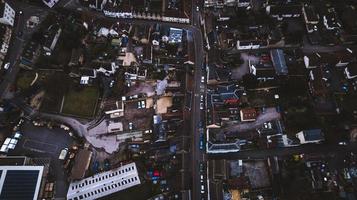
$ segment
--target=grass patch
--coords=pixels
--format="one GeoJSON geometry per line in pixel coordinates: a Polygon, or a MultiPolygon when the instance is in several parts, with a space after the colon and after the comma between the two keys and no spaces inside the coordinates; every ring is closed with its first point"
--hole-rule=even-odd
{"type": "Polygon", "coordinates": [[[35,78],[35,74],[31,72],[24,72],[26,73],[22,73],[18,78],[16,82],[16,86],[21,90],[24,90],[30,87],[30,85],[34,79],[35,78]]]}
{"type": "Polygon", "coordinates": [[[86,87],[78,91],[74,90],[70,90],[65,96],[65,99],[63,107],[62,113],[65,114],[73,115],[81,117],[92,117],[98,98],[99,92],[97,88],[93,87],[86,87]]]}

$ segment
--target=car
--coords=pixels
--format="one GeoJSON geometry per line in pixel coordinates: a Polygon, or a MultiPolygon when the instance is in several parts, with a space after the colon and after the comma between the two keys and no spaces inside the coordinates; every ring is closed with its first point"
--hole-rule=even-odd
{"type": "Polygon", "coordinates": [[[200,109],[203,110],[204,108],[204,103],[201,102],[200,105],[200,109]]]}
{"type": "Polygon", "coordinates": [[[343,141],[342,141],[338,143],[338,145],[343,146],[347,146],[347,142],[343,141]]]}
{"type": "Polygon", "coordinates": [[[205,77],[203,75],[201,78],[201,83],[204,83],[205,81],[205,77]]]}
{"type": "Polygon", "coordinates": [[[145,101],[143,100],[138,102],[138,108],[140,109],[142,109],[146,108],[145,101]]]}
{"type": "Polygon", "coordinates": [[[115,81],[113,80],[112,79],[109,85],[109,86],[111,89],[114,85],[115,81]]]}
{"type": "Polygon", "coordinates": [[[203,184],[201,184],[201,194],[204,194],[205,192],[205,188],[203,184]]]}
{"type": "Polygon", "coordinates": [[[133,129],[133,123],[131,122],[129,122],[128,126],[130,131],[131,130],[133,129]]]}
{"type": "Polygon", "coordinates": [[[10,65],[9,61],[8,63],[5,64],[4,67],[5,70],[9,69],[10,65]]]}
{"type": "Polygon", "coordinates": [[[17,35],[19,36],[17,37],[21,37],[23,34],[23,32],[22,31],[18,31],[17,35]]]}
{"type": "Polygon", "coordinates": [[[65,149],[62,149],[59,156],[59,160],[64,160],[66,157],[68,152],[68,148],[63,148],[65,149]]]}
{"type": "Polygon", "coordinates": [[[204,177],[201,173],[200,178],[201,183],[205,182],[204,181],[204,177]]]}
{"type": "Polygon", "coordinates": [[[204,144],[205,146],[204,141],[204,137],[203,133],[200,133],[200,135],[199,146],[200,150],[204,150],[204,144]]]}
{"type": "Polygon", "coordinates": [[[199,6],[197,6],[196,9],[197,12],[199,12],[199,6]]]}
{"type": "Polygon", "coordinates": [[[204,102],[204,95],[200,95],[200,101],[203,102],[204,102]]]}

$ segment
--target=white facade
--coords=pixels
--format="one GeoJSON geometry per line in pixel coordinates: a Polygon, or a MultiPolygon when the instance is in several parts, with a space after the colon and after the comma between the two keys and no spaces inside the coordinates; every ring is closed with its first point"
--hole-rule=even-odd
{"type": "Polygon", "coordinates": [[[140,181],[135,163],[130,163],[119,168],[115,169],[95,175],[79,181],[71,182],[67,195],[67,200],[77,200],[81,199],[92,200],[100,198],[117,192],[140,184],[140,181]]]}
{"type": "Polygon", "coordinates": [[[6,3],[2,2],[0,4],[3,4],[0,6],[3,10],[0,11],[1,13],[2,11],[2,15],[0,19],[0,23],[1,23],[12,26],[14,25],[15,15],[15,11],[10,5],[5,2],[6,3]]]}

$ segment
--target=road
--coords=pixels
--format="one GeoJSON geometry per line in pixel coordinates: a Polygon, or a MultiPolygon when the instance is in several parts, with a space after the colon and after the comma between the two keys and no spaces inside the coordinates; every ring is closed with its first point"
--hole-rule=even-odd
{"type": "Polygon", "coordinates": [[[217,160],[224,159],[230,160],[245,159],[267,159],[268,157],[272,157],[276,156],[280,157],[284,156],[293,155],[313,153],[324,155],[333,154],[333,153],[342,154],[353,151],[354,153],[357,148],[357,143],[352,143],[347,146],[323,144],[307,144],[299,146],[283,148],[266,149],[258,150],[249,150],[232,153],[216,154],[209,154],[207,155],[209,159],[217,160]]]}

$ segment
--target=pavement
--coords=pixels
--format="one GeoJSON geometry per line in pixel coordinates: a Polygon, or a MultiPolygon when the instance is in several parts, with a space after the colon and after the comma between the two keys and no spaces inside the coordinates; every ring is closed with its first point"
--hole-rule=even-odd
{"type": "Polygon", "coordinates": [[[51,130],[47,128],[43,127],[37,127],[33,126],[31,122],[26,121],[23,125],[20,131],[23,135],[16,147],[13,151],[10,151],[9,155],[22,155],[27,156],[33,158],[51,158],[50,167],[50,176],[52,180],[56,180],[56,184],[55,197],[62,199],[66,197],[68,187],[67,180],[67,176],[63,168],[63,161],[59,160],[58,157],[62,149],[70,147],[74,141],[64,129],[55,128],[51,130]]]}

